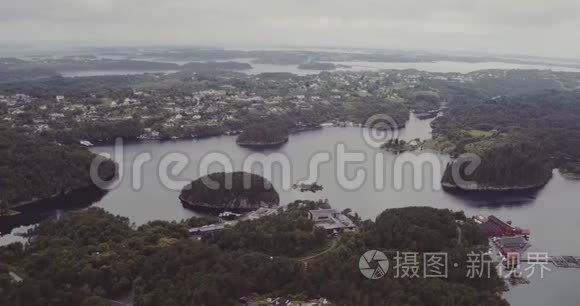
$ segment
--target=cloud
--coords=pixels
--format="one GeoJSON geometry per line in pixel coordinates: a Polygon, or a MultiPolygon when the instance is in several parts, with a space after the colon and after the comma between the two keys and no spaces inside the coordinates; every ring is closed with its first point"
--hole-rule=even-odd
{"type": "Polygon", "coordinates": [[[577,30],[580,26],[580,2],[573,0],[555,0],[548,2],[540,0],[470,0],[293,0],[206,0],[155,0],[0,0],[4,2],[0,15],[0,36],[3,41],[20,41],[53,40],[73,42],[107,41],[113,43],[147,42],[207,45],[272,47],[277,46],[326,46],[458,50],[492,52],[507,52],[556,56],[574,56],[580,52],[580,42],[577,38],[577,30]]]}

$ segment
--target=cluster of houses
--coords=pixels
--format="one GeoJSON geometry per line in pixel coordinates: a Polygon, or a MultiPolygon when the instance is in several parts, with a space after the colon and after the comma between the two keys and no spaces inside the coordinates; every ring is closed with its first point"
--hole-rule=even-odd
{"type": "Polygon", "coordinates": [[[473,218],[474,222],[479,225],[480,229],[488,236],[491,242],[497,249],[502,257],[512,256],[514,254],[522,254],[530,248],[529,240],[530,230],[511,225],[511,221],[505,222],[492,215],[487,217],[481,216],[477,216],[473,218]]]}
{"type": "Polygon", "coordinates": [[[314,222],[316,227],[324,229],[329,235],[333,235],[345,232],[354,231],[356,228],[356,226],[350,218],[334,209],[320,209],[316,210],[309,210],[309,218],[314,222]]]}
{"type": "Polygon", "coordinates": [[[164,130],[185,129],[201,126],[227,126],[227,122],[241,120],[248,114],[263,116],[282,114],[298,110],[308,111],[319,105],[338,103],[346,103],[355,97],[369,95],[370,88],[381,85],[380,97],[402,101],[401,88],[412,88],[430,76],[428,72],[410,71],[344,72],[315,75],[298,78],[274,78],[270,79],[258,76],[245,76],[248,86],[233,85],[226,80],[213,83],[209,86],[186,94],[179,94],[163,91],[135,90],[123,96],[97,98],[96,94],[89,97],[71,97],[60,95],[45,99],[19,94],[8,96],[0,96],[0,103],[8,105],[8,112],[2,119],[25,128],[29,127],[31,132],[40,132],[48,129],[65,118],[78,122],[113,122],[133,119],[150,120],[156,124],[143,132],[142,139],[158,139],[164,130]],[[26,117],[34,118],[32,122],[17,122],[19,115],[31,111],[35,112],[26,117]],[[28,108],[24,106],[33,101],[37,101],[38,108],[28,108]]]}
{"type": "Polygon", "coordinates": [[[290,297],[285,297],[267,298],[259,301],[255,301],[247,297],[243,297],[239,299],[240,304],[246,306],[257,306],[261,305],[278,306],[331,306],[336,305],[325,298],[315,298],[304,301],[298,301],[290,297]]]}

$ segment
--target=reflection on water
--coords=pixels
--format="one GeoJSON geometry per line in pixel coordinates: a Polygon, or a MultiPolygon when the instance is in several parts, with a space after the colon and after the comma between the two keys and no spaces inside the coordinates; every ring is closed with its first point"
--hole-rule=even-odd
{"type": "MultiPolygon", "coordinates": [[[[66,195],[53,198],[49,200],[40,201],[32,205],[19,208],[17,210],[20,214],[13,216],[4,216],[0,217],[0,234],[4,235],[12,232],[13,229],[20,227],[27,227],[36,224],[46,218],[71,210],[89,207],[93,204],[101,200],[107,192],[97,187],[89,187],[66,195]]],[[[2,240],[0,240],[1,245],[2,240]]]]}
{"type": "Polygon", "coordinates": [[[466,191],[454,190],[446,191],[449,195],[453,196],[462,201],[467,205],[476,208],[487,208],[491,209],[505,207],[515,207],[528,205],[533,203],[541,189],[535,190],[503,192],[497,191],[488,191],[475,193],[466,191]]]}

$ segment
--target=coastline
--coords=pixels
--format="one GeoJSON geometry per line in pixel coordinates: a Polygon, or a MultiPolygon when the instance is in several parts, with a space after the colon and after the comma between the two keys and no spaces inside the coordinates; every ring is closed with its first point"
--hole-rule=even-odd
{"type": "MultiPolygon", "coordinates": [[[[179,199],[183,206],[188,209],[201,212],[213,213],[213,214],[222,212],[229,211],[236,213],[242,213],[251,212],[259,209],[263,205],[258,205],[255,207],[230,208],[226,207],[217,207],[214,205],[207,203],[196,202],[196,203],[183,199],[182,195],[179,195],[179,199]]],[[[272,204],[271,207],[279,205],[280,204],[272,204]]]]}
{"type": "Polygon", "coordinates": [[[236,140],[236,144],[242,147],[255,148],[263,148],[274,147],[279,146],[288,142],[290,137],[286,137],[282,140],[281,140],[273,142],[240,142],[236,140]]]}
{"type": "MultiPolygon", "coordinates": [[[[95,188],[102,190],[99,187],[92,183],[75,188],[68,189],[51,195],[49,197],[41,198],[36,197],[29,200],[19,202],[11,206],[9,210],[17,212],[15,214],[5,215],[0,214],[0,218],[5,217],[10,217],[20,215],[24,213],[23,210],[33,209],[42,206],[41,204],[48,202],[56,201],[63,198],[66,198],[72,195],[77,194],[83,193],[87,191],[91,191],[95,188]]],[[[113,174],[103,178],[106,181],[113,179],[117,176],[117,172],[113,174]]]]}
{"type": "Polygon", "coordinates": [[[53,215],[58,211],[66,211],[80,209],[88,207],[102,199],[108,192],[94,185],[88,187],[76,189],[65,194],[60,194],[54,197],[40,200],[24,204],[13,210],[19,213],[11,215],[0,215],[0,236],[11,233],[12,229],[22,226],[26,226],[35,224],[53,215]]]}
{"type": "Polygon", "coordinates": [[[534,191],[538,190],[542,188],[549,183],[549,179],[548,181],[540,184],[520,186],[505,186],[501,187],[497,186],[482,186],[475,184],[469,186],[461,187],[455,184],[444,182],[441,183],[442,188],[446,191],[453,192],[503,192],[507,193],[511,192],[534,191]]]}
{"type": "Polygon", "coordinates": [[[569,180],[575,181],[579,181],[580,179],[580,173],[576,173],[567,171],[563,171],[562,168],[558,168],[559,173],[565,178],[569,180]]]}

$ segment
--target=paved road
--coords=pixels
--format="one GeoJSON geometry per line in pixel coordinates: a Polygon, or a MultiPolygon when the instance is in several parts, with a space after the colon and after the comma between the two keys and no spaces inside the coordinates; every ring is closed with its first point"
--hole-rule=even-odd
{"type": "Polygon", "coordinates": [[[10,270],[9,274],[15,282],[22,282],[23,280],[22,278],[15,273],[11,271],[10,270]]]}
{"type": "Polygon", "coordinates": [[[338,244],[338,239],[334,239],[329,247],[322,251],[313,255],[312,255],[305,257],[299,259],[299,261],[304,262],[306,262],[313,259],[323,255],[329,252],[335,248],[338,244]]]}

